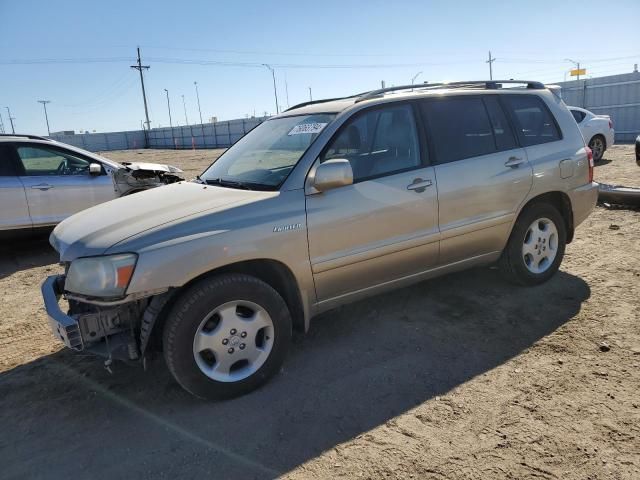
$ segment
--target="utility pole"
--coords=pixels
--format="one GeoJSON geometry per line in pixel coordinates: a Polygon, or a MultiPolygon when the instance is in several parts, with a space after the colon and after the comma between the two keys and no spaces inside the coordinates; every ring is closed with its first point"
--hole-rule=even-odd
{"type": "Polygon", "coordinates": [[[194,81],[195,88],[197,97],[197,101],[199,113],[199,116],[201,124],[202,125],[203,123],[201,111],[200,101],[199,98],[198,85],[196,81],[194,81]]]}
{"type": "Polygon", "coordinates": [[[150,130],[150,124],[147,103],[145,88],[143,76],[143,69],[147,71],[150,67],[149,65],[143,66],[141,60],[140,49],[138,46],[137,51],[137,64],[130,67],[139,71],[141,83],[144,104],[146,121],[147,126],[147,130],[150,130]]]}
{"type": "Polygon", "coordinates": [[[490,50],[489,53],[488,60],[484,63],[488,63],[489,64],[490,80],[494,79],[493,78],[492,73],[492,64],[496,59],[492,57],[490,50]]]}
{"type": "Polygon", "coordinates": [[[49,137],[51,135],[50,130],[48,119],[47,111],[46,106],[47,103],[51,103],[51,101],[49,100],[38,100],[38,104],[39,103],[43,104],[46,122],[47,126],[48,133],[49,137]]]}
{"type": "Polygon", "coordinates": [[[278,101],[276,84],[275,75],[275,70],[268,64],[262,64],[271,71],[273,79],[274,94],[275,98],[276,110],[276,115],[279,114],[279,106],[278,101]]]}
{"type": "Polygon", "coordinates": [[[12,117],[11,114],[9,107],[7,105],[6,109],[8,113],[8,117],[11,125],[12,130],[12,134],[15,134],[15,130],[13,121],[15,118],[16,117],[12,117]]]}
{"type": "Polygon", "coordinates": [[[185,119],[185,125],[189,125],[186,108],[185,98],[184,94],[180,96],[182,96],[183,104],[185,119]]]}
{"type": "Polygon", "coordinates": [[[308,87],[309,93],[309,100],[312,101],[313,101],[312,98],[312,91],[311,87],[308,87]]]}

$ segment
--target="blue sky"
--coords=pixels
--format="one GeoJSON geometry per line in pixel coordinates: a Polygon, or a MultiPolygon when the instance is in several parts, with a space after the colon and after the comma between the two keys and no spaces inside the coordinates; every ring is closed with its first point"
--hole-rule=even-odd
{"type": "Polygon", "coordinates": [[[271,73],[261,63],[275,64],[280,106],[307,101],[311,86],[314,98],[342,96],[378,87],[383,79],[388,85],[408,83],[420,71],[416,82],[488,78],[487,51],[494,55],[494,78],[523,78],[560,82],[571,65],[565,58],[582,61],[590,76],[629,72],[640,59],[640,1],[457,1],[453,2],[395,1],[214,1],[171,2],[155,1],[61,1],[0,0],[0,112],[7,131],[9,105],[18,132],[47,134],[40,99],[52,100],[48,107],[51,130],[83,130],[110,131],[138,129],[144,116],[138,73],[132,69],[136,46],[141,46],[144,63],[152,66],[145,75],[152,127],[169,125],[164,88],[169,89],[174,125],[186,122],[181,98],[184,94],[190,124],[199,120],[193,81],[198,81],[203,119],[215,116],[222,120],[275,111],[271,73]]]}

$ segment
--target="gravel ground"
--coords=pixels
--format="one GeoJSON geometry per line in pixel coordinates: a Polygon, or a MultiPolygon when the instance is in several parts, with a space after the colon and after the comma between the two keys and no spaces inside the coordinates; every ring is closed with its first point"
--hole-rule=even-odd
{"type": "MultiPolygon", "coordinates": [[[[261,390],[237,400],[210,404],[190,397],[171,379],[160,357],[147,370],[117,364],[113,375],[104,370],[100,360],[63,351],[48,330],[38,288],[44,277],[60,270],[45,238],[0,244],[0,426],[0,478],[255,478],[344,478],[639,479],[640,471],[640,211],[597,208],[576,233],[560,271],[549,283],[535,288],[515,288],[504,283],[494,269],[478,269],[437,279],[328,312],[315,320],[307,337],[298,338],[281,374],[261,390]]],[[[190,178],[201,172],[221,151],[139,151],[107,153],[110,158],[172,163],[183,168],[190,178]]],[[[615,146],[596,169],[596,180],[640,186],[640,169],[634,163],[631,146],[615,146]]]]}

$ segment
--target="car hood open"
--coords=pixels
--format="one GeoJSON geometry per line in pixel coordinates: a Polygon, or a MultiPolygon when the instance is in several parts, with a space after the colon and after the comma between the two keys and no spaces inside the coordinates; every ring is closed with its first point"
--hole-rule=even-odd
{"type": "Polygon", "coordinates": [[[101,204],[78,213],[66,219],[55,228],[50,237],[50,243],[60,254],[61,261],[66,262],[82,256],[100,255],[117,243],[151,229],[177,222],[200,215],[208,215],[236,205],[254,202],[277,195],[277,192],[251,191],[211,186],[189,182],[180,182],[170,185],[156,188],[101,204]]]}

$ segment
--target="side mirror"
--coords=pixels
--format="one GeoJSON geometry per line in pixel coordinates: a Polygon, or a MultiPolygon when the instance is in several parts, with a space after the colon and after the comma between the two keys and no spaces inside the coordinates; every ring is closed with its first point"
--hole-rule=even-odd
{"type": "Polygon", "coordinates": [[[353,173],[351,165],[349,161],[345,159],[332,159],[320,164],[316,169],[313,181],[313,185],[315,189],[321,192],[331,189],[353,184],[353,173]]]}
{"type": "Polygon", "coordinates": [[[91,163],[89,166],[89,174],[92,175],[100,175],[102,172],[102,168],[100,164],[96,163],[91,163]]]}

